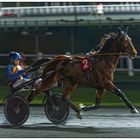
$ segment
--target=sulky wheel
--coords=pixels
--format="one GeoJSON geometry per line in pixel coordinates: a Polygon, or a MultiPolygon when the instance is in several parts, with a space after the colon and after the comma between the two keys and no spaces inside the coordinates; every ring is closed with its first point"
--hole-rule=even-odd
{"type": "Polygon", "coordinates": [[[4,113],[7,120],[12,124],[16,126],[22,125],[28,118],[29,114],[29,107],[28,103],[24,97],[17,95],[12,95],[14,96],[9,96],[6,100],[4,107],[4,113]]]}
{"type": "Polygon", "coordinates": [[[69,114],[69,106],[66,101],[62,98],[62,95],[55,93],[57,94],[53,94],[46,99],[45,106],[44,104],[45,113],[47,117],[52,123],[57,124],[63,123],[67,118],[69,114]]]}

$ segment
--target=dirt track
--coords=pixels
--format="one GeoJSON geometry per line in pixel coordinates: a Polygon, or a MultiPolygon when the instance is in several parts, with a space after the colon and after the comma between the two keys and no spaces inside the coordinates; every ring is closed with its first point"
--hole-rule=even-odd
{"type": "Polygon", "coordinates": [[[66,123],[62,125],[55,125],[50,122],[46,117],[44,113],[43,107],[31,107],[30,116],[25,124],[19,128],[15,128],[10,125],[5,119],[4,115],[3,114],[3,109],[4,108],[0,107],[0,137],[14,138],[15,137],[25,138],[30,137],[39,138],[46,137],[61,138],[59,137],[67,138],[84,137],[82,138],[89,137],[98,137],[102,138],[105,137],[109,138],[110,137],[121,137],[125,138],[130,137],[140,137],[140,114],[131,114],[127,108],[101,108],[97,110],[94,111],[84,112],[82,121],[80,120],[75,117],[75,114],[72,110],[66,123]]]}

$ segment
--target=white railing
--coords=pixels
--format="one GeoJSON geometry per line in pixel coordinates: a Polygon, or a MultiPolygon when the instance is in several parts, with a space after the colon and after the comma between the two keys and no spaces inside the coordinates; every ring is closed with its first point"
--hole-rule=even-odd
{"type": "MultiPolygon", "coordinates": [[[[8,7],[0,8],[0,15],[2,16],[15,15],[20,17],[21,16],[38,15],[57,15],[74,14],[94,14],[98,13],[98,5],[80,5],[76,6],[49,6],[31,7],[8,7]]],[[[118,4],[114,5],[115,4],[111,5],[103,5],[103,12],[106,13],[114,13],[112,14],[119,13],[124,13],[128,12],[132,14],[133,13],[139,13],[140,11],[140,4],[118,4]]]]}
{"type": "MultiPolygon", "coordinates": [[[[122,66],[123,67],[117,67],[116,71],[127,71],[129,76],[133,76],[134,74],[134,72],[140,72],[140,68],[135,68],[133,64],[133,63],[136,59],[140,59],[140,56],[138,56],[133,60],[128,58],[130,57],[126,56],[122,56],[121,55],[120,60],[122,59],[126,59],[126,62],[127,66],[126,67],[122,66]]],[[[38,55],[34,54],[24,54],[24,56],[28,59],[32,58],[32,60],[33,60],[49,57],[53,57],[57,55],[55,54],[47,55],[49,54],[38,53],[38,55]]],[[[8,55],[10,54],[0,54],[0,57],[6,57],[7,61],[8,59],[8,55]]],[[[6,68],[6,65],[0,65],[0,68],[6,68]]]]}

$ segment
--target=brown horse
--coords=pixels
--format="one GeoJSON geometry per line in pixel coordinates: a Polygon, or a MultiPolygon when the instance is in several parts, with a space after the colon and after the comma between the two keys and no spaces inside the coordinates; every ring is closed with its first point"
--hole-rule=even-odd
{"type": "MultiPolygon", "coordinates": [[[[92,107],[92,109],[97,109],[100,105],[101,101],[106,90],[110,91],[114,93],[121,98],[124,102],[130,109],[132,113],[138,113],[138,111],[131,103],[120,89],[113,84],[113,80],[114,72],[116,68],[118,61],[121,55],[126,53],[132,58],[136,56],[137,52],[131,40],[131,39],[126,32],[121,31],[118,33],[111,33],[102,38],[101,42],[99,44],[101,48],[98,51],[94,52],[90,52],[89,56],[88,56],[90,61],[91,67],[89,73],[88,71],[89,79],[83,78],[83,74],[84,74],[83,70],[81,68],[81,60],[83,57],[70,57],[65,55],[61,55],[57,56],[51,60],[49,62],[44,70],[44,75],[48,74],[49,71],[51,74],[42,80],[41,84],[37,87],[35,92],[31,95],[29,96],[28,101],[31,101],[35,95],[42,91],[48,90],[55,82],[63,79],[66,82],[63,95],[64,99],[69,100],[71,94],[75,89],[77,85],[89,86],[90,87],[96,88],[96,93],[95,106],[92,107]],[[53,73],[50,72],[53,71],[53,73]]],[[[80,113],[80,109],[76,107],[73,103],[69,102],[71,106],[78,114],[80,113]]]]}

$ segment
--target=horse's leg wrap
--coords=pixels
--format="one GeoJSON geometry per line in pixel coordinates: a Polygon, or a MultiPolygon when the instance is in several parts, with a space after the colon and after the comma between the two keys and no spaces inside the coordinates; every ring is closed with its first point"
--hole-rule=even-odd
{"type": "Polygon", "coordinates": [[[116,91],[117,94],[120,98],[121,96],[121,98],[127,106],[131,109],[131,113],[140,113],[138,111],[127,98],[123,92],[119,89],[117,90],[116,91]]]}
{"type": "Polygon", "coordinates": [[[98,107],[99,109],[99,106],[95,106],[94,105],[90,106],[86,106],[81,108],[81,110],[85,111],[96,110],[98,107]]]}
{"type": "Polygon", "coordinates": [[[124,102],[130,109],[134,109],[135,108],[132,104],[127,98],[123,92],[119,89],[118,88],[115,92],[124,102]]]}
{"type": "Polygon", "coordinates": [[[96,91],[95,105],[82,107],[81,109],[84,111],[94,110],[99,108],[104,94],[105,93],[105,89],[103,88],[98,88],[96,91]]]}
{"type": "Polygon", "coordinates": [[[85,106],[81,107],[81,110],[86,111],[95,110],[99,108],[100,107],[101,99],[96,97],[95,101],[95,105],[89,106],[85,106]]]}
{"type": "Polygon", "coordinates": [[[100,99],[96,99],[95,105],[87,106],[81,107],[81,110],[86,111],[95,110],[99,108],[100,106],[101,100],[100,99]]]}
{"type": "Polygon", "coordinates": [[[132,114],[133,113],[140,113],[138,111],[127,98],[124,93],[111,82],[110,81],[107,85],[107,89],[113,92],[120,97],[129,108],[130,108],[132,114]]]}

